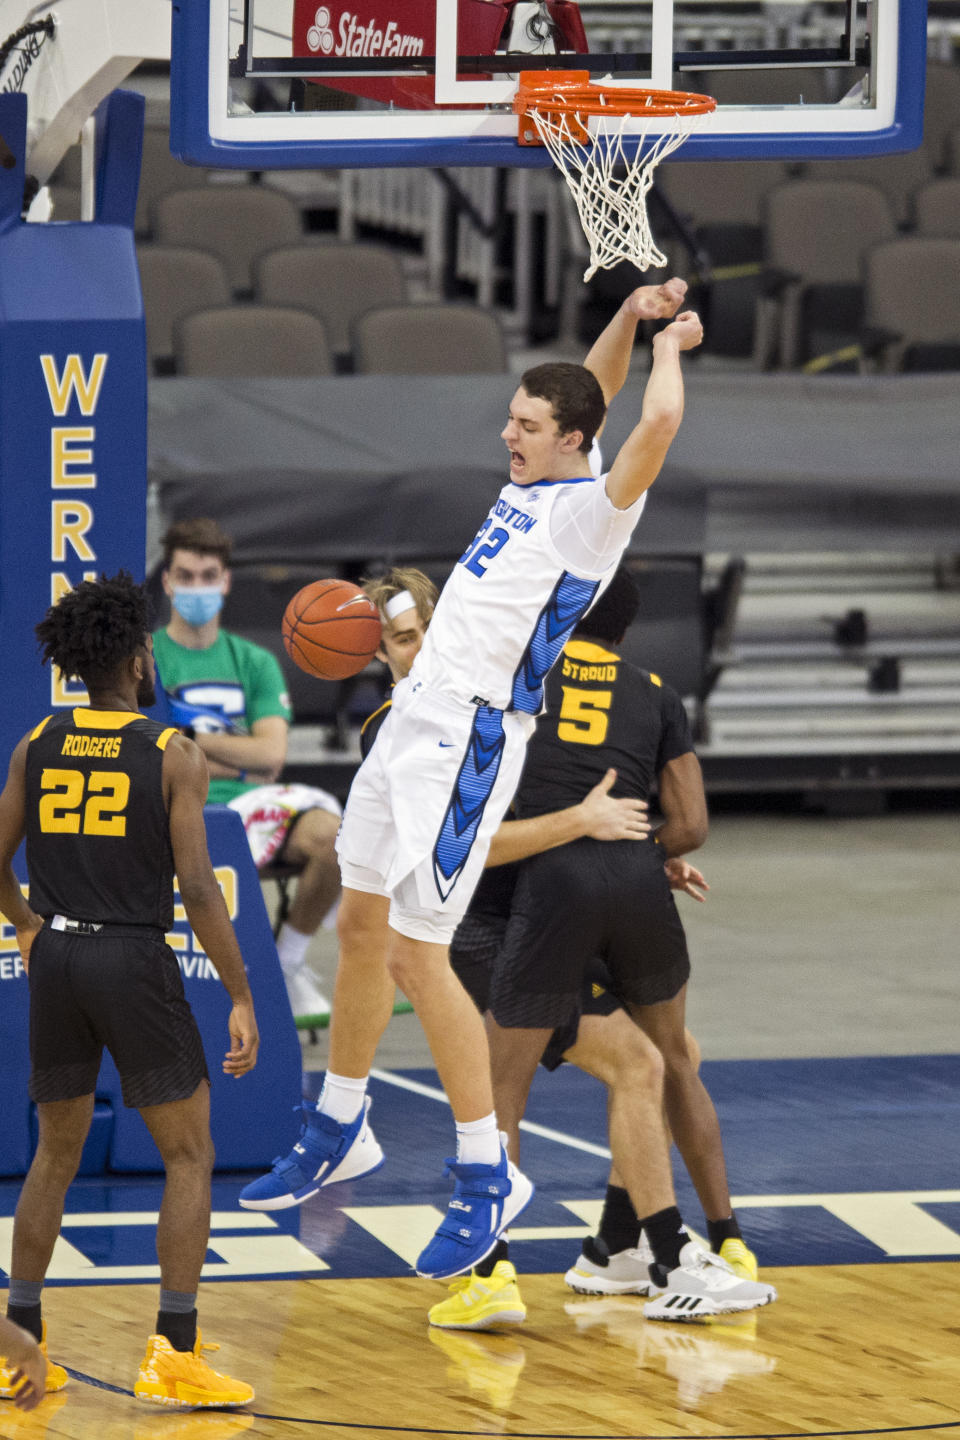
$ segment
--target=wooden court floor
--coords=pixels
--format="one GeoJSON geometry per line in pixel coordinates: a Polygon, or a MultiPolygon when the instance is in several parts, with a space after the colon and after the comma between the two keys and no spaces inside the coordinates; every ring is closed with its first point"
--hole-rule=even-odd
{"type": "Polygon", "coordinates": [[[640,1299],[578,1298],[553,1274],[522,1278],[528,1321],[499,1333],[440,1332],[426,1325],[425,1309],[444,1288],[415,1278],[234,1282],[205,1285],[200,1306],[205,1335],[223,1346],[210,1360],[254,1385],[258,1394],[249,1412],[170,1413],[133,1400],[132,1384],[157,1297],[153,1284],[49,1289],[45,1302],[52,1354],[71,1370],[71,1383],[27,1417],[2,1404],[0,1431],[5,1440],[194,1440],[224,1440],[233,1435],[358,1437],[487,1435],[571,1437],[754,1437],[832,1435],[960,1435],[960,1262],[778,1268],[763,1272],[781,1292],[776,1305],[714,1324],[677,1325],[643,1321],[640,1299]]]}

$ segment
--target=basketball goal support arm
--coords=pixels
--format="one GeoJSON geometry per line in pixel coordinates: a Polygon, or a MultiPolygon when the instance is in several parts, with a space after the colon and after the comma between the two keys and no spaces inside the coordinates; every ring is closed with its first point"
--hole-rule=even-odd
{"type": "Polygon", "coordinates": [[[28,99],[26,174],[44,186],[68,149],[77,142],[85,122],[143,59],[169,59],[170,51],[171,0],[59,0],[46,4],[32,4],[27,0],[0,0],[0,55],[8,41],[12,41],[0,68],[0,91],[24,93],[28,99]]]}

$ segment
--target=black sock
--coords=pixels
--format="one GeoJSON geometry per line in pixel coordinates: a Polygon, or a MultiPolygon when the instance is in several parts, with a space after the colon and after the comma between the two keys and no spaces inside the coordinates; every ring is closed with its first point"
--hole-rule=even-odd
{"type": "Polygon", "coordinates": [[[626,1188],[608,1184],[598,1234],[610,1254],[637,1247],[640,1235],[640,1224],[626,1188]]]}
{"type": "Polygon", "coordinates": [[[654,1264],[650,1268],[659,1272],[656,1277],[658,1283],[664,1283],[667,1272],[678,1267],[681,1249],[690,1239],[677,1206],[671,1206],[641,1220],[641,1227],[645,1232],[654,1255],[654,1264]]]}
{"type": "Polygon", "coordinates": [[[609,1262],[610,1251],[602,1236],[598,1235],[597,1237],[587,1236],[582,1244],[582,1254],[595,1265],[605,1267],[609,1262]]]}
{"type": "Polygon", "coordinates": [[[486,1278],[492,1275],[495,1266],[500,1260],[509,1260],[509,1251],[508,1242],[501,1238],[497,1242],[492,1252],[482,1261],[477,1264],[475,1268],[475,1273],[482,1278],[486,1278]]]}
{"type": "Polygon", "coordinates": [[[38,1343],[42,1340],[42,1330],[41,1303],[27,1306],[8,1304],[7,1309],[7,1318],[35,1337],[38,1343]]]}
{"type": "Polygon", "coordinates": [[[157,1317],[156,1333],[165,1337],[176,1351],[192,1351],[196,1342],[197,1320],[197,1309],[187,1313],[177,1313],[160,1310],[157,1317]]]}
{"type": "Polygon", "coordinates": [[[732,1212],[728,1218],[714,1221],[707,1220],[708,1236],[711,1248],[714,1253],[719,1253],[722,1244],[727,1238],[742,1239],[741,1231],[735,1216],[732,1212]]]}

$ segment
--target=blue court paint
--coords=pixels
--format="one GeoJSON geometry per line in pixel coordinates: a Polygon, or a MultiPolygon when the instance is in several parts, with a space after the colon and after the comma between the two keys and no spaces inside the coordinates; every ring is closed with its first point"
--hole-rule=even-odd
{"type": "MultiPolygon", "coordinates": [[[[732,1187],[745,1235],[764,1266],[847,1264],[960,1258],[960,1200],[953,1137],[960,1133],[960,1056],[912,1056],[903,1058],[707,1062],[702,1073],[720,1114],[732,1187]]],[[[442,1161],[453,1149],[452,1116],[439,1100],[374,1079],[371,1121],[388,1157],[385,1166],[369,1179],[331,1187],[299,1208],[258,1217],[239,1210],[235,1199],[250,1173],[215,1176],[208,1280],[307,1274],[321,1278],[409,1275],[410,1260],[344,1212],[352,1208],[384,1215],[394,1207],[445,1207],[450,1192],[442,1161]],[[320,1272],[300,1267],[317,1255],[330,1267],[320,1272]],[[250,1268],[249,1245],[257,1250],[256,1273],[250,1268]],[[230,1239],[241,1247],[230,1264],[230,1239]]],[[[51,1284],[133,1283],[155,1278],[154,1216],[161,1189],[156,1178],[115,1176],[79,1179],[69,1192],[64,1236],[85,1261],[82,1273],[51,1279],[51,1284]]],[[[528,1134],[523,1138],[524,1166],[537,1183],[537,1195],[517,1228],[512,1251],[520,1271],[554,1273],[568,1267],[587,1228],[563,1202],[599,1201],[606,1185],[607,1161],[562,1143],[528,1134]],[[565,1227],[567,1238],[523,1239],[533,1227],[565,1227]]],[[[604,1144],[604,1088],[568,1066],[553,1074],[537,1073],[527,1119],[565,1135],[604,1144]]],[[[4,1262],[19,1183],[0,1182],[0,1268],[4,1262]]],[[[680,1164],[675,1166],[681,1210],[696,1229],[703,1217],[680,1164]]],[[[297,1136],[297,1118],[290,1114],[289,1134],[277,1134],[276,1150],[283,1154],[297,1136]]],[[[436,1090],[435,1072],[415,1069],[402,1075],[436,1090]]]]}

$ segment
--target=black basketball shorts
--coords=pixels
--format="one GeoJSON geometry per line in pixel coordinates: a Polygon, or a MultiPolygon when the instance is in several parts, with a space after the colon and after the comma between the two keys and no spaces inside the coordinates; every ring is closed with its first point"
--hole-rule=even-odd
{"type": "Polygon", "coordinates": [[[37,1103],[67,1100],[94,1093],[104,1047],[110,1052],[120,1076],[124,1106],[137,1109],[189,1098],[208,1073],[198,1026],[186,999],[178,961],[158,929],[117,925],[92,935],[54,931],[45,925],[34,940],[29,961],[31,1071],[28,1094],[37,1103]]]}
{"type": "Polygon", "coordinates": [[[561,1026],[577,1008],[590,963],[599,956],[609,972],[614,993],[625,1003],[647,1006],[673,998],[688,980],[690,969],[684,933],[659,853],[649,842],[606,842],[584,839],[531,858],[521,869],[511,915],[488,996],[488,1006],[498,1023],[507,1028],[561,1026]]]}
{"type": "MultiPolygon", "coordinates": [[[[488,1008],[489,995],[508,925],[508,916],[468,912],[457,929],[450,951],[451,966],[480,1012],[485,1013],[488,1008]]],[[[563,1054],[575,1044],[581,1015],[607,1016],[622,1006],[610,987],[609,975],[598,961],[590,966],[575,1004],[568,1008],[565,1020],[554,1029],[540,1062],[548,1070],[555,1070],[563,1061],[563,1054]]]]}

